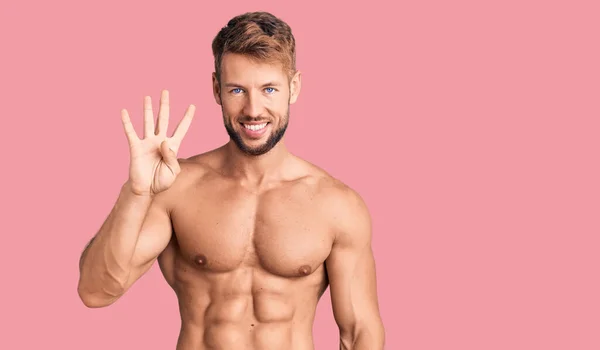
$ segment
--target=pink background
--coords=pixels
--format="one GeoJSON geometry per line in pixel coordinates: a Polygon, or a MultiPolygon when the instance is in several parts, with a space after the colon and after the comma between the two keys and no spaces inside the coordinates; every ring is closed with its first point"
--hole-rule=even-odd
{"type": "MultiPolygon", "coordinates": [[[[211,95],[211,39],[230,17],[249,10],[268,10],[290,23],[298,43],[298,66],[303,72],[303,91],[292,109],[287,144],[293,152],[325,168],[361,193],[372,211],[381,310],[387,331],[387,349],[600,349],[600,178],[599,155],[600,31],[598,2],[566,1],[414,1],[391,5],[387,2],[287,2],[113,1],[99,2],[73,1],[6,1],[0,6],[2,145],[2,296],[0,349],[173,349],[180,326],[176,299],[155,266],[118,302],[107,309],[86,309],[77,297],[78,259],[83,247],[105,219],[127,174],[128,148],[120,122],[120,108],[128,108],[138,129],[141,125],[142,96],[149,94],[157,101],[161,88],[170,89],[173,120],[179,120],[188,104],[195,103],[198,111],[179,155],[186,157],[218,146],[227,141],[219,109],[211,95]]],[[[338,336],[327,291],[320,305],[314,329],[317,349],[338,349],[338,336]]]]}

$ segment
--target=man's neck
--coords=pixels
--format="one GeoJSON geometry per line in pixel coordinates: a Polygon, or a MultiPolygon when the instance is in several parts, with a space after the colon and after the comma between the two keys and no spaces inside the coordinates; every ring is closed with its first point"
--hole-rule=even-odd
{"type": "Polygon", "coordinates": [[[282,139],[271,150],[264,154],[258,156],[248,155],[241,151],[233,141],[229,141],[224,148],[225,155],[224,160],[224,167],[227,173],[250,185],[259,186],[272,181],[276,181],[283,177],[283,165],[291,154],[287,149],[282,139]]]}

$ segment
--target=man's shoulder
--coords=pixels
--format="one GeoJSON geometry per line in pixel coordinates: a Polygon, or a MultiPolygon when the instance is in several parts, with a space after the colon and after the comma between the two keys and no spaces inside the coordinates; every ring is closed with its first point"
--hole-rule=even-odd
{"type": "Polygon", "coordinates": [[[342,180],[324,169],[314,164],[305,161],[308,165],[310,169],[309,174],[309,178],[312,184],[317,187],[319,192],[323,195],[324,199],[333,201],[340,200],[344,201],[349,200],[354,200],[360,197],[359,193],[353,188],[342,180]]]}
{"type": "Polygon", "coordinates": [[[314,187],[319,201],[329,214],[340,218],[340,219],[352,216],[356,217],[357,215],[363,217],[368,214],[366,203],[360,193],[354,188],[339,178],[334,176],[320,167],[311,164],[313,168],[312,174],[309,177],[310,181],[314,187]]]}
{"type": "Polygon", "coordinates": [[[182,180],[190,181],[202,179],[204,177],[216,174],[216,164],[218,160],[218,156],[219,148],[213,149],[206,152],[190,156],[186,158],[178,158],[181,169],[182,180]]]}
{"type": "Polygon", "coordinates": [[[365,200],[359,192],[348,184],[330,175],[321,185],[322,201],[322,213],[326,215],[335,233],[335,241],[345,245],[354,244],[354,242],[367,242],[371,234],[371,215],[365,200]]]}
{"type": "Polygon", "coordinates": [[[176,202],[180,201],[182,198],[182,194],[187,192],[190,188],[207,181],[209,179],[218,175],[214,168],[213,160],[215,149],[201,154],[197,154],[186,158],[178,158],[179,165],[181,170],[177,176],[175,181],[169,189],[161,193],[161,197],[168,201],[170,199],[176,202]]]}
{"type": "Polygon", "coordinates": [[[178,161],[184,166],[194,169],[201,170],[201,169],[208,170],[215,161],[221,148],[215,148],[202,153],[197,154],[184,158],[178,158],[178,161]]]}

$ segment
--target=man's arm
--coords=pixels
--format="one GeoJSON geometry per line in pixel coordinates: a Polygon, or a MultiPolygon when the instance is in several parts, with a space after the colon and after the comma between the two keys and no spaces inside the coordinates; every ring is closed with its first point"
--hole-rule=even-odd
{"type": "Polygon", "coordinates": [[[126,109],[121,110],[121,119],[128,142],[130,154],[129,178],[121,189],[116,203],[99,231],[84,250],[80,259],[80,276],[78,286],[79,296],[87,307],[100,307],[110,305],[123,295],[131,285],[145,273],[168,244],[172,234],[169,210],[162,199],[174,183],[181,170],[177,154],[181,143],[190,125],[195,109],[195,105],[190,105],[171,137],[166,136],[169,117],[169,93],[165,89],[161,93],[157,122],[156,124],[150,95],[144,97],[144,128],[143,138],[138,137],[126,109]]]}
{"type": "Polygon", "coordinates": [[[365,204],[358,194],[349,188],[345,188],[342,202],[335,201],[337,205],[335,216],[337,231],[331,253],[326,262],[326,266],[330,284],[331,299],[335,320],[340,330],[340,350],[383,350],[385,333],[379,310],[376,281],[376,272],[374,259],[371,246],[371,217],[365,204]]]}
{"type": "Polygon", "coordinates": [[[158,256],[165,248],[170,240],[172,232],[169,216],[158,195],[152,196],[134,194],[126,183],[122,188],[116,203],[99,231],[88,244],[81,256],[79,265],[80,275],[78,286],[78,293],[84,304],[89,307],[102,307],[110,305],[120,298],[152,265],[158,256]]]}

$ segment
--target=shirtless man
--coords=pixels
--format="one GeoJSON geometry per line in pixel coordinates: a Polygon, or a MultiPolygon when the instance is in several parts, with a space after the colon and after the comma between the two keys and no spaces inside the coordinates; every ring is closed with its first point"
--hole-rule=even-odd
{"type": "Polygon", "coordinates": [[[231,141],[216,149],[185,159],[177,158],[178,149],[194,115],[195,107],[191,104],[170,138],[166,134],[169,117],[169,94],[162,90],[156,123],[149,96],[144,99],[144,138],[137,137],[126,110],[122,110],[122,119],[130,150],[129,178],[122,187],[115,205],[102,226],[83,252],[80,263],[79,295],[85,305],[92,308],[108,306],[117,300],[157,261],[167,282],[174,290],[179,302],[182,323],[177,350],[224,349],[237,350],[248,349],[313,350],[312,328],[317,302],[329,285],[335,321],[339,327],[340,349],[378,350],[384,347],[384,330],[378,306],[374,260],[371,247],[371,223],[367,208],[357,193],[316,166],[293,155],[286,148],[282,139],[289,121],[289,106],[295,102],[300,91],[300,73],[295,68],[295,45],[291,30],[285,22],[265,12],[245,14],[232,19],[214,39],[215,71],[213,75],[214,97],[222,109],[223,120],[231,141]]]}

